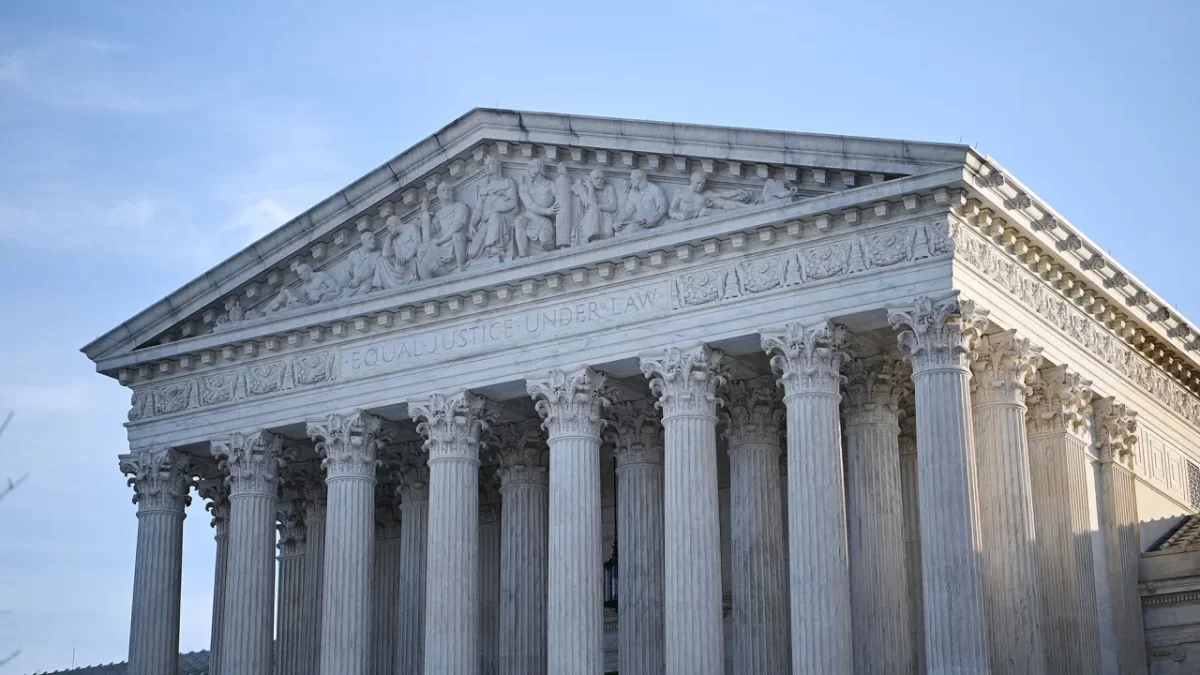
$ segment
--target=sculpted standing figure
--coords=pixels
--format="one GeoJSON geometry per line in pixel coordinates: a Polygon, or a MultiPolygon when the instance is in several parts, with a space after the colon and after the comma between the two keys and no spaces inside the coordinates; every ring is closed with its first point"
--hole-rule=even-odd
{"type": "Polygon", "coordinates": [[[684,189],[677,190],[670,206],[669,213],[672,220],[686,220],[709,215],[720,210],[731,210],[743,207],[751,202],[751,196],[746,190],[714,191],[705,191],[706,178],[700,171],[692,174],[689,186],[684,189]]]}
{"type": "Polygon", "coordinates": [[[657,227],[667,215],[669,202],[662,188],[649,182],[646,173],[641,169],[634,169],[630,175],[630,182],[621,216],[621,221],[616,227],[617,233],[629,230],[651,229],[657,227]]]}
{"type": "Polygon", "coordinates": [[[430,213],[428,196],[422,198],[420,214],[424,244],[418,263],[420,279],[430,279],[456,270],[461,271],[465,269],[467,260],[467,234],[471,211],[467,205],[453,200],[453,189],[450,183],[443,181],[437,185],[438,208],[435,213],[430,213]]]}
{"type": "Polygon", "coordinates": [[[345,287],[347,297],[365,294],[385,286],[379,274],[383,253],[378,244],[375,233],[369,230],[364,230],[360,236],[361,245],[350,253],[347,260],[348,275],[345,287]]]}
{"type": "Polygon", "coordinates": [[[478,259],[495,257],[503,259],[509,239],[513,213],[518,206],[518,191],[515,181],[502,175],[500,162],[495,156],[489,156],[484,160],[485,180],[478,188],[476,205],[472,214],[468,255],[472,259],[478,259]]]}
{"type": "Polygon", "coordinates": [[[555,194],[555,184],[544,175],[544,162],[539,159],[531,159],[528,164],[526,176],[522,178],[519,190],[519,198],[524,210],[514,221],[517,257],[528,257],[531,244],[536,251],[544,251],[553,249],[555,240],[555,226],[552,218],[559,213],[560,207],[555,194]]]}
{"type": "Polygon", "coordinates": [[[594,169],[588,178],[578,180],[575,184],[573,190],[580,199],[583,211],[583,215],[580,221],[578,243],[584,243],[612,237],[615,232],[613,223],[614,215],[619,207],[616,190],[613,185],[606,182],[602,170],[594,169]]]}

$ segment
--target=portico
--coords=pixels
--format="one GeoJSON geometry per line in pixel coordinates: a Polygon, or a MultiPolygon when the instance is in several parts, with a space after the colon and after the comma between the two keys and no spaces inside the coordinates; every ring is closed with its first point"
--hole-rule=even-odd
{"type": "Polygon", "coordinates": [[[1195,329],[993,161],[966,147],[476,109],[86,348],[99,370],[133,389],[128,452],[120,460],[138,499],[139,527],[129,672],[164,675],[177,649],[183,505],[196,480],[221,529],[212,645],[221,673],[344,675],[584,675],[1017,673],[1146,673],[1140,615],[1134,618],[1139,511],[1187,505],[1186,490],[1136,462],[1139,435],[1150,434],[1180,462],[1200,459],[1200,377],[1195,329]],[[618,597],[605,598],[603,564],[618,549],[618,597]],[[616,630],[606,631],[605,600],[616,601],[616,630]],[[1069,657],[1049,649],[1070,639],[1069,657]]]}

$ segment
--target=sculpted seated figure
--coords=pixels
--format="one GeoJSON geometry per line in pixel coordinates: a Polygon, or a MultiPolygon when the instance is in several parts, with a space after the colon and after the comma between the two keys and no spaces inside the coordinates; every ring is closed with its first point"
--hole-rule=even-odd
{"type": "Polygon", "coordinates": [[[295,270],[301,282],[298,288],[284,287],[263,310],[264,315],[269,313],[301,306],[310,306],[340,297],[342,293],[340,286],[331,274],[322,270],[313,270],[311,266],[305,263],[300,263],[295,270]]]}
{"type": "Polygon", "coordinates": [[[484,159],[485,179],[478,188],[476,203],[471,215],[467,256],[471,259],[504,258],[511,236],[512,216],[518,205],[518,192],[515,181],[502,175],[500,162],[495,156],[489,156],[484,159]]]}
{"type": "Polygon", "coordinates": [[[422,235],[419,226],[413,222],[403,223],[399,216],[392,215],[389,208],[386,212],[385,226],[386,230],[379,271],[379,282],[382,287],[390,288],[402,285],[418,278],[418,261],[422,244],[422,235]]]}
{"type": "Polygon", "coordinates": [[[630,230],[652,229],[659,226],[668,213],[669,202],[662,188],[649,182],[646,173],[641,169],[636,169],[631,172],[629,185],[620,216],[621,220],[615,227],[616,232],[620,233],[630,230]]]}
{"type": "Polygon", "coordinates": [[[423,198],[420,206],[421,238],[420,252],[417,258],[418,274],[421,279],[429,279],[455,271],[465,270],[467,259],[467,234],[470,217],[470,207],[453,199],[453,187],[447,182],[442,182],[437,185],[438,208],[436,212],[430,213],[428,196],[423,198]]]}
{"type": "Polygon", "coordinates": [[[348,257],[347,262],[348,276],[344,286],[346,297],[362,295],[387,286],[387,281],[381,273],[383,251],[379,248],[375,233],[370,230],[363,230],[360,236],[360,246],[352,251],[348,257]]]}
{"type": "Polygon", "coordinates": [[[706,178],[702,172],[696,172],[692,174],[689,186],[676,191],[668,212],[672,220],[688,220],[709,215],[718,211],[742,208],[752,201],[752,196],[745,190],[705,191],[706,178]]]}
{"type": "Polygon", "coordinates": [[[526,175],[522,178],[519,190],[519,200],[524,210],[514,220],[516,252],[518,257],[528,257],[531,252],[553,250],[555,239],[554,217],[558,214],[561,207],[557,202],[554,183],[544,175],[544,164],[542,160],[534,158],[528,162],[526,175]]]}
{"type": "Polygon", "coordinates": [[[572,191],[579,197],[583,211],[579,226],[578,243],[585,243],[612,237],[615,233],[614,216],[620,207],[615,187],[606,181],[602,171],[595,168],[586,179],[576,180],[572,191]]]}

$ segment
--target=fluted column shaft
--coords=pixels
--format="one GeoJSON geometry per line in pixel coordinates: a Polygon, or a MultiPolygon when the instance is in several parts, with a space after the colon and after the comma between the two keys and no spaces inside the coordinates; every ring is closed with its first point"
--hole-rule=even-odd
{"type": "Polygon", "coordinates": [[[1141,603],[1138,587],[1138,566],[1140,557],[1139,524],[1135,489],[1136,479],[1132,468],[1137,426],[1136,413],[1108,398],[1095,401],[1096,453],[1100,461],[1100,517],[1103,529],[1114,615],[1119,669],[1121,674],[1143,675],[1148,671],[1141,603]]]}
{"type": "Polygon", "coordinates": [[[618,559],[619,602],[618,621],[618,672],[634,675],[662,675],[665,668],[664,622],[664,454],[662,425],[653,400],[644,399],[636,402],[623,402],[612,405],[612,438],[615,448],[617,483],[617,519],[621,549],[618,559]]]}
{"type": "Polygon", "coordinates": [[[671,675],[720,675],[725,669],[724,657],[720,517],[716,451],[717,389],[726,382],[721,369],[722,353],[701,345],[685,350],[672,348],[659,358],[642,357],[641,370],[651,378],[651,390],[659,397],[664,428],[665,642],[666,674],[671,675]]]}
{"type": "Polygon", "coordinates": [[[134,488],[138,522],[129,647],[129,674],[134,675],[175,675],[178,669],[183,520],[188,499],[188,467],[185,459],[172,449],[158,452],[144,451],[121,456],[120,461],[121,472],[132,475],[128,483],[134,488]]]}
{"type": "Polygon", "coordinates": [[[479,547],[480,611],[480,675],[499,675],[500,665],[501,545],[501,528],[499,504],[487,503],[481,510],[479,532],[480,540],[479,547]]]}
{"type": "Polygon", "coordinates": [[[905,562],[904,515],[900,469],[898,407],[902,389],[896,373],[900,365],[885,359],[859,360],[851,363],[846,389],[845,421],[847,502],[851,597],[855,673],[859,675],[908,675],[913,669],[913,654],[905,562]]]}
{"type": "Polygon", "coordinates": [[[297,500],[280,509],[279,518],[278,593],[275,652],[275,675],[302,675],[307,672],[306,661],[308,654],[304,642],[306,631],[304,624],[304,606],[306,586],[305,569],[305,534],[301,513],[302,503],[297,500]]]}
{"type": "Polygon", "coordinates": [[[309,476],[310,482],[305,487],[305,520],[306,532],[304,561],[303,620],[303,648],[306,656],[301,671],[306,675],[318,675],[321,650],[321,634],[323,611],[323,594],[327,512],[327,489],[322,476],[309,476]]]}
{"type": "Polygon", "coordinates": [[[501,471],[502,488],[500,607],[500,675],[547,675],[548,515],[549,498],[548,470],[542,457],[524,464],[518,452],[504,455],[501,471]]]}
{"type": "Polygon", "coordinates": [[[929,675],[987,675],[991,672],[988,657],[988,637],[983,595],[982,548],[972,420],[970,406],[968,354],[980,332],[987,326],[986,315],[969,303],[952,297],[936,301],[920,297],[913,306],[888,312],[891,326],[903,329],[898,342],[913,365],[917,424],[921,551],[926,670],[929,675]]]}
{"type": "Polygon", "coordinates": [[[842,349],[846,337],[842,329],[824,324],[808,329],[793,323],[781,334],[764,333],[762,346],[773,354],[771,367],[781,375],[787,419],[789,558],[789,577],[791,596],[792,668],[794,675],[854,672],[850,601],[850,587],[840,420],[839,414],[841,369],[847,358],[842,349]]]}
{"type": "Polygon", "coordinates": [[[1090,392],[1086,381],[1058,366],[1042,370],[1030,397],[1027,423],[1038,557],[1039,585],[1042,602],[1042,622],[1048,674],[1089,675],[1101,671],[1098,619],[1091,531],[1090,499],[1088,493],[1088,465],[1086,447],[1090,432],[1088,423],[1090,392]]]}
{"type": "Polygon", "coordinates": [[[348,415],[333,414],[324,419],[308,422],[308,435],[314,439],[326,473],[327,497],[327,525],[325,540],[321,634],[320,675],[367,675],[370,671],[370,645],[373,599],[371,591],[374,564],[376,458],[381,419],[358,411],[348,415]]]}
{"type": "Polygon", "coordinates": [[[377,509],[372,591],[374,602],[373,611],[371,649],[371,674],[395,675],[397,651],[395,642],[399,633],[401,580],[402,536],[402,524],[394,506],[387,504],[377,509]]]}
{"type": "Polygon", "coordinates": [[[405,478],[401,490],[401,535],[400,590],[395,669],[396,675],[421,675],[424,671],[425,611],[428,553],[427,547],[429,510],[428,491],[428,470],[423,457],[405,478]]]}
{"type": "Polygon", "coordinates": [[[429,453],[429,500],[424,658],[426,675],[479,675],[480,659],[479,526],[479,418],[483,400],[468,393],[450,396],[436,395],[426,402],[410,405],[410,412],[419,421],[418,430],[426,436],[429,453]]]}
{"type": "Polygon", "coordinates": [[[910,662],[913,667],[909,672],[915,675],[925,674],[923,598],[921,571],[921,551],[918,467],[915,431],[915,413],[905,416],[906,422],[902,420],[901,435],[899,439],[901,487],[904,512],[903,522],[905,549],[905,564],[908,598],[908,623],[913,657],[910,662]]]}
{"type": "Polygon", "coordinates": [[[990,662],[994,675],[1039,675],[1045,672],[1037,562],[1037,541],[1033,509],[1033,496],[1025,418],[1027,382],[1040,363],[1040,350],[1009,331],[982,337],[975,353],[972,404],[980,503],[988,506],[980,511],[983,554],[984,597],[989,629],[990,662]]]}
{"type": "Polygon", "coordinates": [[[220,673],[223,612],[226,588],[228,549],[228,518],[229,514],[228,487],[225,480],[226,474],[219,469],[214,475],[201,479],[197,485],[199,494],[207,501],[206,508],[212,515],[211,522],[214,532],[216,551],[214,567],[213,606],[211,621],[209,657],[209,674],[214,675],[220,673]]]}
{"type": "Polygon", "coordinates": [[[229,547],[223,624],[224,630],[221,663],[222,672],[250,675],[268,675],[272,672],[273,654],[275,574],[275,529],[279,466],[282,460],[282,439],[272,434],[261,432],[248,435],[235,434],[230,438],[212,442],[212,453],[222,458],[229,471],[230,498],[229,547]]]}

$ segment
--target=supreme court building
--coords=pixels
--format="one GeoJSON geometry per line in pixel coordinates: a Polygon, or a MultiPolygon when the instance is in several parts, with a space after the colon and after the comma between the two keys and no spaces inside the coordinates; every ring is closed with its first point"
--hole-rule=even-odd
{"type": "Polygon", "coordinates": [[[138,529],[128,673],[176,675],[184,510],[194,488],[210,507],[217,546],[210,675],[908,675],[1144,675],[1154,668],[1139,597],[1139,557],[1200,500],[1200,342],[1197,329],[999,164],[967,146],[475,109],[86,346],[98,370],[132,389],[127,452],[119,458],[137,504],[138,529]]]}

